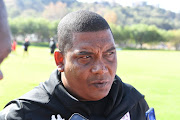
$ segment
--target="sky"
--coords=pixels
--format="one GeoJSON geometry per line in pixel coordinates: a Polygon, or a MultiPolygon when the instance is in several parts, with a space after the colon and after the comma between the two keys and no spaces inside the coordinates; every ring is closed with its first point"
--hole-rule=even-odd
{"type": "MultiPolygon", "coordinates": [[[[180,1],[178,0],[103,0],[105,1],[114,1],[122,5],[123,6],[131,6],[133,2],[145,1],[150,5],[159,5],[159,7],[164,9],[169,10],[173,12],[180,13],[180,1]]],[[[101,0],[78,0],[76,1],[83,2],[93,2],[98,1],[96,2],[101,1],[103,1],[101,0]]]]}

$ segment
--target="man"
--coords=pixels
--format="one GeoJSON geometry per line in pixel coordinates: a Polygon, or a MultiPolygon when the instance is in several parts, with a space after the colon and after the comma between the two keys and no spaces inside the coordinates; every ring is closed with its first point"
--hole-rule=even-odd
{"type": "Polygon", "coordinates": [[[30,44],[29,39],[27,36],[25,39],[24,45],[23,43],[24,51],[23,55],[28,54],[28,48],[30,44]]]}
{"type": "Polygon", "coordinates": [[[0,114],[0,118],[4,120],[42,120],[60,120],[64,119],[66,120],[76,118],[77,114],[85,119],[94,120],[145,120],[145,113],[148,109],[148,106],[143,96],[136,89],[129,85],[122,82],[120,78],[116,75],[117,63],[115,44],[111,30],[107,22],[99,15],[95,13],[81,10],[82,11],[73,12],[65,16],[60,22],[58,26],[58,33],[59,51],[55,51],[54,56],[58,68],[51,75],[48,81],[43,83],[18,99],[10,102],[0,114]]]}
{"type": "Polygon", "coordinates": [[[54,38],[51,37],[50,40],[49,44],[50,50],[50,54],[53,55],[54,53],[55,48],[56,50],[56,43],[54,39],[54,38]]]}
{"type": "MultiPolygon", "coordinates": [[[[5,6],[2,0],[0,0],[0,65],[6,57],[7,57],[11,50],[11,45],[10,32],[7,20],[7,15],[6,11],[5,6]]],[[[3,79],[3,75],[0,69],[0,80],[3,79]]]]}

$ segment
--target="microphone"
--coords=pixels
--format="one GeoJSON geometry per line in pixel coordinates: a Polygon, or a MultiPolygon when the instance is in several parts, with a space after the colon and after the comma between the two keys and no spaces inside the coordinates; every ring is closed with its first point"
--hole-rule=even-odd
{"type": "Polygon", "coordinates": [[[81,115],[77,113],[75,113],[68,119],[71,120],[88,120],[88,119],[81,115]]]}
{"type": "Polygon", "coordinates": [[[146,113],[146,120],[156,120],[155,115],[155,113],[154,108],[150,108],[146,113]]]}

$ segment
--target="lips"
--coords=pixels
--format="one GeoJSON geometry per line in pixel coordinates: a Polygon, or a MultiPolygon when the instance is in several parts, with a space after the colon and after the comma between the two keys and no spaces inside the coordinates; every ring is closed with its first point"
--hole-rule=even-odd
{"type": "Polygon", "coordinates": [[[97,88],[103,88],[107,86],[108,85],[108,81],[106,80],[95,80],[97,81],[93,81],[92,84],[97,88]]]}

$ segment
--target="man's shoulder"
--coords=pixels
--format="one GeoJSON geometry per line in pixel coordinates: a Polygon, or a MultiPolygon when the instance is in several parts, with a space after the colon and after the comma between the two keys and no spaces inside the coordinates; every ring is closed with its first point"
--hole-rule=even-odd
{"type": "Polygon", "coordinates": [[[48,104],[44,104],[33,101],[32,101],[25,99],[16,99],[18,100],[14,100],[9,103],[8,104],[1,112],[0,110],[0,120],[51,120],[51,117],[54,115],[59,114],[55,111],[53,111],[53,108],[51,109],[48,104]]]}
{"type": "Polygon", "coordinates": [[[2,111],[0,111],[0,120],[12,120],[14,119],[19,120],[23,120],[25,116],[29,113],[31,113],[31,112],[39,109],[40,107],[35,104],[34,104],[30,101],[23,100],[19,99],[14,100],[10,101],[2,111]]]}
{"type": "Polygon", "coordinates": [[[36,87],[19,98],[17,99],[22,100],[36,102],[40,103],[45,104],[49,103],[52,98],[53,98],[55,89],[57,85],[59,85],[58,79],[57,76],[57,70],[53,71],[49,79],[44,82],[40,83],[40,85],[36,87]]]}
{"type": "MultiPolygon", "coordinates": [[[[57,100],[54,93],[55,89],[58,84],[58,82],[55,82],[54,78],[56,78],[53,76],[56,76],[56,72],[54,71],[51,75],[50,79],[42,83],[38,86],[33,89],[17,99],[10,101],[0,113],[0,120],[1,120],[2,116],[3,118],[6,117],[14,119],[14,117],[18,116],[18,118],[22,118],[16,120],[20,120],[25,116],[23,115],[29,115],[33,114],[34,115],[40,112],[41,111],[45,111],[45,113],[50,113],[52,109],[56,107],[52,105],[57,103],[57,100]],[[7,114],[8,113],[10,114],[7,114]]],[[[3,120],[5,119],[2,119],[3,120]]]]}
{"type": "Polygon", "coordinates": [[[49,93],[43,88],[41,87],[43,86],[41,83],[40,85],[36,87],[30,91],[18,98],[19,100],[24,101],[22,100],[27,101],[29,101],[43,103],[48,103],[50,100],[50,96],[53,96],[51,94],[47,94],[49,93]]]}
{"type": "MultiPolygon", "coordinates": [[[[23,120],[23,116],[21,111],[22,107],[21,104],[18,104],[14,102],[16,101],[12,101],[10,102],[9,102],[7,106],[1,111],[0,112],[0,120],[11,120],[15,118],[17,117],[15,116],[21,117],[23,120]]],[[[20,120],[20,118],[18,119],[20,120]]]]}
{"type": "MultiPolygon", "coordinates": [[[[35,88],[19,98],[14,100],[10,101],[0,113],[0,119],[3,118],[9,118],[6,120],[13,120],[16,118],[20,118],[16,120],[24,120],[24,118],[29,118],[41,116],[41,114],[47,114],[44,116],[51,115],[53,110],[52,110],[57,106],[53,105],[57,103],[57,101],[52,93],[52,95],[50,95],[44,90],[40,88],[37,87],[35,88]]],[[[3,120],[5,119],[2,119],[3,120]]]]}
{"type": "MultiPolygon", "coordinates": [[[[135,115],[139,112],[137,111],[133,111],[136,110],[138,107],[140,114],[144,117],[139,117],[144,119],[145,114],[145,110],[147,107],[148,106],[144,98],[144,94],[143,96],[136,88],[129,84],[122,82],[120,78],[116,75],[115,79],[111,93],[116,102],[115,104],[116,108],[114,110],[113,108],[112,116],[120,115],[118,116],[123,119],[125,119],[121,117],[127,115],[126,113],[130,114],[132,120],[136,119],[133,115],[133,117],[131,116],[132,114],[135,115]],[[142,107],[139,107],[140,106],[142,107]]],[[[111,117],[114,119],[116,118],[111,117]]],[[[137,119],[140,120],[142,119],[137,119]]]]}

